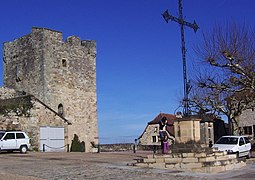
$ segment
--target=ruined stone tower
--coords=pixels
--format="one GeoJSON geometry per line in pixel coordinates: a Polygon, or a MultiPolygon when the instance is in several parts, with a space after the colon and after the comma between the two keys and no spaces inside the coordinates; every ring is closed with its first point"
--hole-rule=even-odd
{"type": "Polygon", "coordinates": [[[68,126],[68,141],[70,145],[75,133],[78,135],[80,141],[84,141],[86,152],[93,150],[91,144],[98,143],[97,107],[96,86],[96,42],[89,40],[80,40],[79,37],[73,36],[68,37],[66,41],[63,41],[61,32],[43,28],[39,28],[33,27],[31,33],[13,41],[4,43],[4,86],[10,88],[29,94],[33,95],[54,110],[70,121],[72,125],[68,126]]]}

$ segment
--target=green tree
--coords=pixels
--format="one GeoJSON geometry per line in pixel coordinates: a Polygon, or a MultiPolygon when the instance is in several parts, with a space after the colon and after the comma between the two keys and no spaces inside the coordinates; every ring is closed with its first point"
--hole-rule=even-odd
{"type": "Polygon", "coordinates": [[[71,146],[70,152],[84,152],[85,150],[85,143],[84,142],[80,142],[79,138],[76,133],[75,135],[74,133],[74,137],[72,141],[71,146]]]}

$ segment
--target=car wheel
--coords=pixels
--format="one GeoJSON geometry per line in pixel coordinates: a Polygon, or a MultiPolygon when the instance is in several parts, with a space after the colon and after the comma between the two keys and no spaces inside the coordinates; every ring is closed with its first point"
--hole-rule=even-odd
{"type": "Polygon", "coordinates": [[[239,158],[239,152],[236,152],[236,158],[239,158]]]}
{"type": "Polygon", "coordinates": [[[27,146],[21,146],[20,148],[20,152],[23,153],[27,153],[27,146]]]}

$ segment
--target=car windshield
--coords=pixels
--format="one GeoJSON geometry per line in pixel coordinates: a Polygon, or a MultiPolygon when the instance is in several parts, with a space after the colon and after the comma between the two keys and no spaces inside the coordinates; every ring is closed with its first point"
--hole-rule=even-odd
{"type": "Polygon", "coordinates": [[[0,140],[2,138],[5,133],[1,132],[0,133],[0,140]]]}
{"type": "Polygon", "coordinates": [[[217,144],[237,144],[238,140],[238,138],[236,137],[223,137],[219,139],[216,143],[217,144]]]}

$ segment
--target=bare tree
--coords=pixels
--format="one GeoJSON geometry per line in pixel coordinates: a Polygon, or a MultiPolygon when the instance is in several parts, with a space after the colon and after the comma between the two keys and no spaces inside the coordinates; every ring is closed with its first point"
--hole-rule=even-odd
{"type": "Polygon", "coordinates": [[[238,124],[237,117],[245,110],[254,106],[254,102],[255,96],[254,97],[255,85],[255,33],[245,26],[231,25],[223,29],[222,26],[215,27],[212,32],[203,35],[203,44],[197,48],[198,55],[201,57],[203,62],[208,65],[211,71],[201,72],[200,70],[193,83],[193,88],[190,97],[190,103],[192,111],[199,111],[223,114],[227,116],[228,118],[230,133],[238,133],[238,124]]]}

